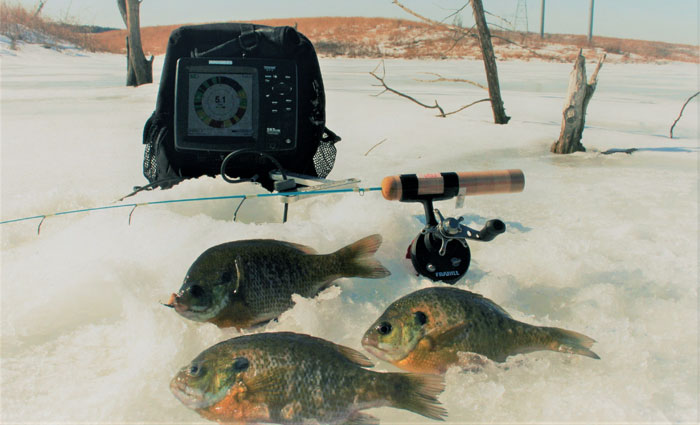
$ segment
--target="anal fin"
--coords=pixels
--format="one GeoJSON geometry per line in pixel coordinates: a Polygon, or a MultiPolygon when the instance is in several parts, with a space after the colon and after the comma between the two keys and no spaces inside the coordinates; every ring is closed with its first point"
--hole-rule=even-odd
{"type": "Polygon", "coordinates": [[[344,425],[379,425],[380,423],[379,419],[373,416],[363,413],[357,412],[353,412],[343,424],[344,425]]]}

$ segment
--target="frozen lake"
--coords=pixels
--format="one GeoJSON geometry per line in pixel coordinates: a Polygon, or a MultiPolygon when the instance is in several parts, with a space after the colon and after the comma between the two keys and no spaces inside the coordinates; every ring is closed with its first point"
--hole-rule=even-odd
{"type": "MultiPolygon", "coordinates": [[[[342,136],[332,179],[360,178],[363,186],[377,186],[383,177],[393,174],[521,168],[527,178],[524,193],[467,198],[461,209],[452,200],[435,203],[445,215],[466,217],[465,223],[479,229],[488,218],[502,218],[508,231],[490,243],[470,243],[473,265],[458,287],[484,294],[523,322],[575,330],[598,340],[593,349],[602,360],[544,352],[515,356],[477,372],[449,371],[441,400],[449,412],[449,423],[492,423],[697,422],[698,414],[698,101],[690,103],[670,140],[667,132],[686,98],[698,90],[697,64],[604,64],[589,108],[582,142],[589,152],[565,156],[549,154],[549,147],[558,136],[571,63],[499,62],[502,93],[510,124],[494,126],[489,103],[481,103],[446,119],[389,93],[382,94],[369,74],[378,64],[377,60],[321,59],[327,99],[327,126],[342,136]],[[600,155],[601,150],[639,147],[634,154],[600,155]]],[[[1,336],[2,423],[206,423],[174,398],[167,387],[172,375],[202,350],[239,332],[188,321],[159,304],[178,289],[191,262],[208,247],[227,241],[251,238],[273,238],[309,245],[326,254],[369,234],[381,232],[385,241],[376,256],[393,274],[382,280],[345,279],[313,300],[299,299],[294,308],[256,332],[285,330],[310,334],[361,350],[362,333],[394,299],[434,283],[413,275],[402,260],[409,242],[420,230],[421,205],[386,201],[378,193],[320,196],[291,204],[289,223],[280,224],[281,204],[275,199],[247,201],[241,211],[243,222],[231,221],[238,200],[136,208],[129,226],[127,209],[46,218],[37,237],[37,220],[2,225],[1,336]],[[253,216],[267,218],[268,223],[249,223],[253,216]]],[[[107,205],[143,183],[141,131],[155,104],[157,84],[125,88],[125,58],[116,55],[59,53],[30,45],[15,53],[2,44],[2,107],[1,184],[2,220],[107,205]]],[[[386,83],[424,101],[452,109],[487,96],[483,90],[467,84],[415,82],[428,72],[485,83],[481,61],[386,61],[386,83]]],[[[252,185],[232,186],[219,179],[204,178],[183,183],[171,190],[140,193],[133,202],[254,192],[252,185]]],[[[430,420],[406,411],[383,408],[366,411],[387,423],[426,423],[430,420]]],[[[397,371],[393,366],[377,360],[376,370],[397,371]]],[[[153,67],[158,81],[162,56],[153,67]]]]}

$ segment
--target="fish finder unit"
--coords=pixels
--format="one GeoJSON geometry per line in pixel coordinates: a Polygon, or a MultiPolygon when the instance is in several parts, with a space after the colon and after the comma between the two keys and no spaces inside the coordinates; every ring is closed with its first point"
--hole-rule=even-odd
{"type": "Polygon", "coordinates": [[[183,26],[173,30],[168,41],[154,112],[146,121],[143,132],[143,173],[149,182],[149,187],[170,188],[186,179],[204,176],[228,176],[232,182],[253,181],[272,191],[275,187],[270,172],[276,170],[323,179],[332,171],[337,151],[335,145],[341,138],[326,127],[325,94],[322,76],[315,49],[309,39],[292,27],[230,22],[183,26]]]}
{"type": "Polygon", "coordinates": [[[177,60],[174,121],[174,131],[175,149],[182,151],[230,152],[241,149],[253,149],[260,152],[272,153],[297,149],[298,98],[297,67],[294,61],[282,59],[240,58],[195,58],[183,57],[177,60]]]}

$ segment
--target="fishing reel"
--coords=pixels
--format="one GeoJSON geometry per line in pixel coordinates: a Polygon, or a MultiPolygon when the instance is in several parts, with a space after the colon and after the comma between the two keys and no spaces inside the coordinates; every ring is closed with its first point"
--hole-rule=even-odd
{"type": "Polygon", "coordinates": [[[454,284],[466,274],[471,260],[471,254],[467,240],[490,241],[507,230],[505,223],[498,219],[488,220],[481,230],[475,230],[461,223],[463,218],[444,217],[441,212],[433,207],[434,201],[470,195],[521,192],[524,187],[524,176],[521,170],[504,170],[502,171],[450,173],[431,174],[419,176],[414,174],[386,177],[382,183],[382,193],[386,199],[404,202],[419,202],[423,204],[425,215],[426,225],[411,243],[406,254],[417,273],[432,280],[454,284]]]}
{"type": "Polygon", "coordinates": [[[435,281],[442,281],[450,284],[454,284],[465,275],[470,265],[471,255],[467,239],[476,240],[485,242],[493,240],[497,236],[505,231],[506,227],[504,222],[498,219],[489,220],[481,230],[477,231],[461,223],[463,216],[457,219],[450,217],[444,218],[438,209],[433,210],[439,216],[440,222],[434,225],[427,225],[412,242],[407,250],[407,256],[418,273],[435,281]]]}

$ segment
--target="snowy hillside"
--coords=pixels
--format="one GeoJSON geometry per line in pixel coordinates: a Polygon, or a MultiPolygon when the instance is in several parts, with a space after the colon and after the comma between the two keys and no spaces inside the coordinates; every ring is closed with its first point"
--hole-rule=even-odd
{"type": "MultiPolygon", "coordinates": [[[[466,198],[465,206],[456,210],[454,200],[435,203],[444,215],[465,216],[465,224],[480,228],[488,218],[500,218],[508,225],[506,233],[489,243],[470,243],[473,265],[458,287],[481,293],[524,322],[575,330],[598,340],[593,349],[602,360],[545,352],[515,356],[476,373],[450,369],[441,401],[449,411],[449,423],[496,423],[695,422],[698,418],[698,104],[691,101],[671,140],[667,132],[686,98],[697,90],[697,64],[604,64],[589,108],[583,142],[589,152],[565,156],[549,154],[549,145],[557,138],[571,64],[514,61],[498,64],[503,97],[511,122],[503,127],[492,124],[490,105],[483,102],[445,120],[387,92],[381,96],[370,74],[377,60],[323,59],[321,63],[326,89],[328,127],[343,137],[331,179],[360,178],[363,186],[377,186],[383,177],[393,174],[521,168],[526,180],[524,193],[466,198]],[[635,154],[600,155],[601,150],[639,147],[635,154]]],[[[38,219],[2,225],[1,320],[1,423],[205,423],[172,396],[167,385],[177,370],[205,348],[239,333],[185,320],[160,304],[179,288],[188,266],[206,249],[221,242],[250,238],[272,238],[306,244],[326,254],[374,232],[383,234],[384,242],[376,256],[393,274],[382,280],[344,279],[315,299],[298,299],[295,307],[259,331],[293,331],[307,333],[361,350],[360,339],[366,329],[396,298],[434,283],[414,276],[403,262],[407,246],[420,229],[421,205],[388,202],[375,192],[310,198],[291,204],[288,224],[279,223],[283,204],[275,199],[245,201],[239,222],[231,221],[238,200],[138,207],[129,221],[129,208],[46,218],[37,236],[38,219]]],[[[146,181],[141,174],[143,124],[154,108],[157,85],[124,88],[125,62],[123,55],[62,53],[28,45],[15,52],[2,46],[1,220],[110,204],[146,181]]],[[[486,97],[485,91],[467,84],[415,82],[427,72],[485,82],[481,61],[387,61],[387,83],[430,104],[435,99],[450,109],[486,97]]],[[[183,183],[171,190],[139,193],[133,202],[262,191],[251,185],[230,185],[219,179],[204,178],[183,183]]],[[[429,420],[401,409],[382,408],[367,411],[385,423],[425,423],[429,420]]],[[[158,81],[163,57],[157,57],[153,70],[158,81]]],[[[375,369],[397,371],[392,365],[378,361],[375,369]]]]}

